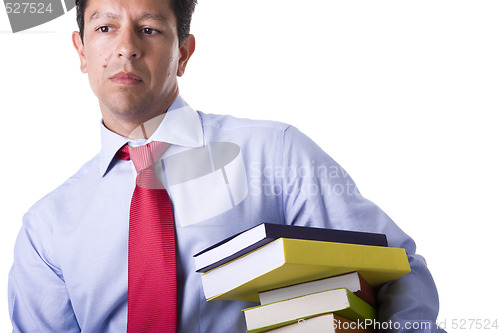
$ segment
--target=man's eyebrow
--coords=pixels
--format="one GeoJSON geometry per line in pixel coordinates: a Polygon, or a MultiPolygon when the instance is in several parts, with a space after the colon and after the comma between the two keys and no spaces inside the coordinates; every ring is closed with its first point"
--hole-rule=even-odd
{"type": "Polygon", "coordinates": [[[119,18],[119,15],[109,12],[100,12],[96,11],[90,18],[89,21],[90,21],[102,18],[106,18],[115,19],[119,18]]]}
{"type": "Polygon", "coordinates": [[[146,19],[162,21],[167,21],[167,18],[160,14],[154,14],[146,13],[144,14],[137,19],[140,20],[148,20],[146,19]]]}
{"type": "MultiPolygon", "coordinates": [[[[118,19],[120,16],[116,14],[109,12],[98,12],[98,11],[93,14],[92,15],[89,20],[90,21],[102,18],[118,19]]],[[[160,14],[156,14],[146,13],[144,14],[137,19],[140,20],[148,20],[167,21],[166,17],[160,14]]]]}

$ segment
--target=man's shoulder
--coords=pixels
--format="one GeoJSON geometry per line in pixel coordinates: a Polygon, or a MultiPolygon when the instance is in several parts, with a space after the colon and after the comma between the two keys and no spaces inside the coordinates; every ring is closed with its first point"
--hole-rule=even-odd
{"type": "Polygon", "coordinates": [[[43,211],[45,209],[51,209],[55,207],[59,207],[65,202],[74,200],[76,196],[80,195],[84,187],[92,186],[93,183],[95,183],[99,176],[99,169],[98,165],[99,155],[97,155],[82,165],[78,171],[71,176],[60,185],[43,197],[30,208],[29,212],[43,211]]]}
{"type": "Polygon", "coordinates": [[[204,131],[205,139],[209,140],[232,140],[239,142],[252,142],[253,145],[263,145],[269,148],[272,143],[288,146],[293,146],[295,150],[302,152],[305,150],[317,149],[316,144],[306,135],[292,125],[278,121],[241,118],[228,115],[208,114],[198,111],[204,131]]]}
{"type": "Polygon", "coordinates": [[[214,114],[210,114],[199,111],[198,112],[204,128],[210,127],[214,128],[218,130],[236,130],[245,128],[255,130],[272,130],[281,132],[285,132],[291,125],[282,122],[267,120],[250,119],[246,118],[240,118],[229,115],[214,114]]]}

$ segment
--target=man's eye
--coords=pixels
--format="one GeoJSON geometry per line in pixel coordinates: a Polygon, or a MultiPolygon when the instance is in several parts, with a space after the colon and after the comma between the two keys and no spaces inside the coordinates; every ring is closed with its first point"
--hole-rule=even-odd
{"type": "Polygon", "coordinates": [[[148,35],[150,35],[158,33],[159,31],[155,29],[151,28],[143,28],[143,32],[148,35]]]}
{"type": "Polygon", "coordinates": [[[103,33],[107,33],[112,29],[108,26],[100,26],[102,27],[98,27],[97,30],[98,31],[103,33]]]}

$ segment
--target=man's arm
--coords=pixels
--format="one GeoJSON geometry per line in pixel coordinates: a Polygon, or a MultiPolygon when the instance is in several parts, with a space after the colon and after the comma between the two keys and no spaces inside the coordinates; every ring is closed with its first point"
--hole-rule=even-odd
{"type": "Polygon", "coordinates": [[[283,179],[283,204],[286,223],[292,224],[382,233],[386,234],[389,246],[405,248],[410,262],[411,273],[382,287],[378,294],[379,305],[378,314],[378,322],[393,323],[394,330],[384,329],[384,332],[438,332],[435,324],[438,312],[438,296],[434,282],[423,258],[415,253],[416,247],[414,241],[407,235],[376,205],[362,197],[350,176],[311,140],[291,126],[285,133],[283,143],[283,168],[288,171],[283,179]],[[413,325],[419,326],[415,331],[413,325]]]}
{"type": "Polygon", "coordinates": [[[50,244],[50,229],[45,225],[33,214],[27,213],[23,220],[23,225],[16,241],[14,261],[9,277],[9,310],[14,332],[81,332],[71,304],[62,273],[50,258],[52,256],[50,244]]]}

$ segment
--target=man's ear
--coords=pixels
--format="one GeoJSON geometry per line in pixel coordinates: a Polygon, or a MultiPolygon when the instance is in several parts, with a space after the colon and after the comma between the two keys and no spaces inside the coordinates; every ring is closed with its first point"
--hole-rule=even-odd
{"type": "Polygon", "coordinates": [[[189,34],[184,40],[179,48],[180,54],[178,66],[177,76],[181,77],[184,74],[188,61],[194,52],[195,50],[195,38],[193,35],[189,34]]]}
{"type": "Polygon", "coordinates": [[[80,32],[73,31],[72,36],[73,44],[79,56],[81,65],[80,66],[82,73],[87,73],[87,63],[85,53],[84,45],[79,33],[80,32]]]}

